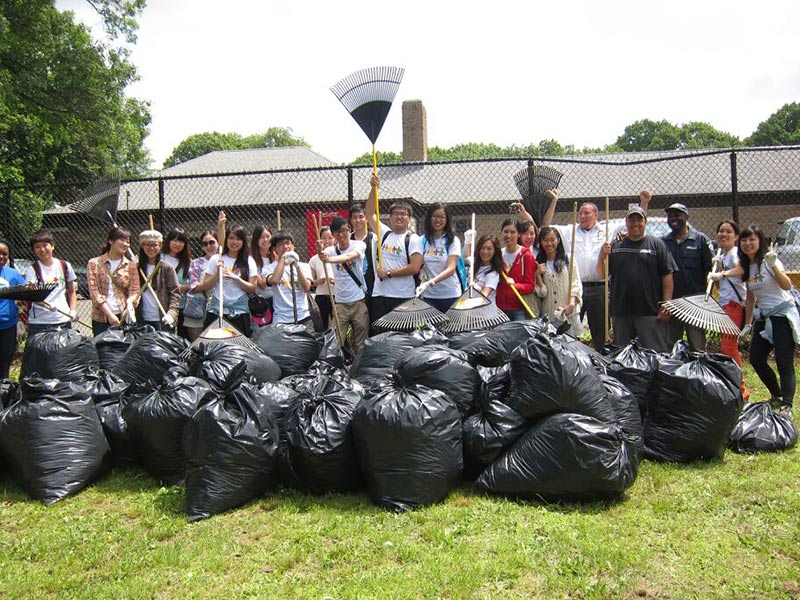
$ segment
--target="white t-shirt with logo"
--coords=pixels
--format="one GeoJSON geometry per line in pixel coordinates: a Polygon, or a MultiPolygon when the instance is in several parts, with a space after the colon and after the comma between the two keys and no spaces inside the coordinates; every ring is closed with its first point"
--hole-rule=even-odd
{"type": "MultiPolygon", "coordinates": [[[[759,269],[757,264],[751,264],[747,287],[755,296],[757,306],[764,311],[768,312],[784,302],[792,300],[793,297],[790,291],[782,289],[777,281],[774,277],[774,268],[767,265],[766,261],[762,261],[759,269]]],[[[779,259],[776,266],[783,272],[783,266],[779,259]]]]}
{"type": "MultiPolygon", "coordinates": [[[[383,267],[387,272],[403,268],[409,264],[409,258],[415,254],[423,255],[421,237],[411,232],[409,239],[408,256],[407,258],[405,245],[406,233],[400,234],[395,234],[381,223],[379,229],[378,241],[381,242],[383,267]]],[[[416,287],[413,276],[395,276],[381,280],[377,275],[377,271],[373,292],[373,296],[377,296],[393,298],[414,298],[416,287]]],[[[377,257],[375,263],[377,269],[377,257]]]]}
{"type": "MultiPolygon", "coordinates": [[[[109,281],[106,293],[106,303],[111,312],[116,315],[120,315],[125,308],[125,307],[119,305],[115,291],[114,282],[114,273],[121,263],[121,259],[111,260],[113,259],[108,259],[109,281]]],[[[136,268],[135,264],[132,263],[130,267],[132,270],[136,268]]]]}
{"type": "MultiPolygon", "coordinates": [[[[62,264],[59,259],[54,258],[49,267],[37,260],[41,270],[42,282],[46,284],[51,283],[57,283],[56,287],[45,300],[51,306],[67,313],[71,310],[69,306],[66,294],[66,283],[76,281],[75,273],[69,262],[66,263],[67,273],[63,273],[62,264]]],[[[29,323],[47,325],[64,323],[69,322],[70,318],[58,312],[49,310],[34,303],[31,307],[29,318],[29,323]]],[[[26,283],[39,283],[36,274],[33,264],[25,270],[25,277],[26,283]]]]}
{"type": "MultiPolygon", "coordinates": [[[[328,263],[332,269],[335,283],[335,299],[337,303],[350,303],[358,301],[365,297],[362,287],[356,283],[345,268],[343,263],[328,263]]],[[[354,276],[364,285],[363,276],[363,263],[367,245],[361,241],[351,240],[347,249],[338,253],[335,245],[324,249],[325,253],[332,257],[342,254],[349,254],[355,251],[358,252],[358,256],[347,263],[354,276]]]]}
{"type": "MultiPolygon", "coordinates": [[[[143,292],[141,298],[142,312],[143,320],[151,322],[158,322],[161,318],[160,312],[156,301],[154,297],[154,291],[149,284],[143,292]]],[[[144,271],[146,276],[149,277],[156,266],[148,263],[144,265],[144,271]]]]}
{"type": "Polygon", "coordinates": [[[488,287],[491,291],[489,296],[490,300],[495,301],[495,294],[499,281],[500,276],[498,272],[493,270],[491,266],[489,265],[480,267],[475,274],[475,281],[478,287],[482,290],[488,287]]]}
{"type": "MultiPolygon", "coordinates": [[[[443,236],[435,240],[423,240],[423,256],[424,264],[431,277],[435,277],[446,269],[449,256],[459,257],[461,253],[461,242],[457,236],[447,248],[445,236],[443,236]]],[[[461,293],[461,286],[457,270],[452,275],[443,281],[438,281],[435,285],[427,288],[422,298],[439,299],[447,299],[459,297],[461,293]]]]}
{"type": "MultiPolygon", "coordinates": [[[[724,307],[731,302],[735,302],[743,305],[746,297],[746,286],[740,277],[728,277],[719,281],[718,285],[719,295],[719,304],[724,307]]],[[[727,271],[732,270],[740,261],[737,247],[734,246],[722,255],[722,264],[721,271],[727,271]]]]}
{"type": "MultiPolygon", "coordinates": [[[[263,289],[257,286],[256,289],[256,294],[265,298],[272,298],[274,291],[272,286],[266,285],[263,289]]],[[[267,272],[270,266],[271,265],[275,264],[275,261],[269,262],[267,260],[263,260],[263,265],[259,274],[265,281],[268,276],[267,272]]]]}
{"type": "MultiPolygon", "coordinates": [[[[273,323],[282,324],[289,324],[294,323],[294,303],[296,303],[298,322],[305,320],[310,316],[306,294],[300,285],[299,277],[295,269],[300,269],[307,281],[311,281],[311,269],[307,263],[297,262],[289,266],[284,265],[280,282],[272,285],[273,291],[273,323]],[[294,269],[294,287],[292,289],[290,269],[294,269]]],[[[266,271],[268,278],[275,272],[278,262],[276,261],[269,265],[266,271]]]]}
{"type": "MultiPolygon", "coordinates": [[[[227,279],[223,280],[223,302],[229,306],[248,294],[234,281],[227,279]]],[[[221,257],[225,267],[236,275],[240,275],[239,269],[234,267],[236,259],[225,254],[221,257]]],[[[212,276],[216,273],[217,267],[217,258],[209,259],[205,272],[212,276]]],[[[248,267],[249,273],[247,279],[254,276],[259,272],[255,263],[252,257],[248,257],[248,267]]],[[[214,297],[218,304],[219,296],[219,281],[214,286],[214,297]]]]}

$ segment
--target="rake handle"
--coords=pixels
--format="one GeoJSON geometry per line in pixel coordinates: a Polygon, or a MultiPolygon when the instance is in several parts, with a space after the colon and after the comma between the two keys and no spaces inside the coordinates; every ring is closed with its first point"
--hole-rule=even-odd
{"type": "MultiPolygon", "coordinates": [[[[609,259],[607,255],[604,261],[604,291],[604,314],[605,342],[610,342],[609,313],[609,259]]],[[[609,223],[610,217],[609,198],[606,196],[605,203],[605,242],[609,243],[609,223]]]]}
{"type": "MultiPolygon", "coordinates": [[[[335,329],[340,342],[340,347],[344,353],[345,336],[343,335],[335,300],[335,295],[329,271],[329,266],[327,262],[321,261],[322,262],[325,279],[328,281],[328,286],[335,329]]],[[[315,216],[312,212],[312,222],[314,226],[317,242],[321,240],[322,217],[321,212],[315,216]],[[318,223],[316,217],[318,217],[318,223]]],[[[322,252],[321,248],[318,252],[322,252]]]]}
{"type": "MultiPolygon", "coordinates": [[[[380,215],[379,192],[378,185],[374,186],[373,185],[375,201],[375,213],[378,232],[380,232],[380,215]]],[[[382,243],[380,239],[376,239],[377,264],[378,268],[382,268],[382,243]]],[[[372,163],[373,167],[372,171],[373,175],[377,175],[377,156],[374,142],[372,145],[372,163]]]]}
{"type": "MultiPolygon", "coordinates": [[[[705,296],[705,300],[708,300],[712,290],[714,281],[709,278],[706,289],[705,296]]],[[[721,248],[717,248],[716,257],[720,257],[722,253],[721,248]]],[[[713,272],[717,272],[717,267],[720,263],[717,263],[712,271],[713,272]]]]}
{"type": "Polygon", "coordinates": [[[536,318],[535,315],[514,285],[508,282],[508,276],[501,270],[501,274],[504,280],[513,292],[531,319],[536,318]]]}

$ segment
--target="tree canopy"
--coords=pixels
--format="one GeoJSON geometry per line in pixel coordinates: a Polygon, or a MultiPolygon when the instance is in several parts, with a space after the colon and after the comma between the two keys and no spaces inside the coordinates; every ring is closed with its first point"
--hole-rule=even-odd
{"type": "Polygon", "coordinates": [[[206,132],[191,135],[178,144],[164,164],[164,168],[177,165],[213,151],[294,146],[309,146],[303,138],[293,136],[291,128],[271,127],[265,132],[248,136],[243,136],[237,133],[206,132]]]}
{"type": "Polygon", "coordinates": [[[748,146],[800,145],[800,103],[787,103],[767,119],[759,124],[755,132],[745,141],[748,146]]]}
{"type": "Polygon", "coordinates": [[[661,151],[685,149],[714,148],[725,148],[737,146],[741,143],[736,136],[719,130],[707,123],[701,122],[690,122],[683,125],[675,125],[665,120],[657,121],[645,119],[633,123],[625,128],[622,135],[618,137],[615,143],[607,148],[611,151],[636,152],[641,151],[661,151]]]}

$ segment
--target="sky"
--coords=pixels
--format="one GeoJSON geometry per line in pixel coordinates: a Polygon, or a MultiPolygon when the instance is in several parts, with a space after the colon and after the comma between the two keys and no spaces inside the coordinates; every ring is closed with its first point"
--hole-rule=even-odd
{"type": "MultiPolygon", "coordinates": [[[[139,20],[138,40],[130,55],[141,79],[129,87],[128,95],[149,101],[152,118],[147,144],[157,169],[184,138],[196,133],[215,131],[248,135],[276,127],[288,127],[321,155],[343,164],[372,149],[369,140],[328,88],[359,68],[387,65],[405,68],[405,75],[376,146],[378,150],[402,152],[401,109],[403,100],[421,99],[427,111],[428,145],[446,148],[461,143],[478,142],[520,146],[551,139],[578,147],[601,147],[616,140],[627,125],[644,118],[674,122],[704,121],[742,138],[751,134],[759,124],[786,103],[800,101],[799,1],[768,0],[758,3],[735,0],[673,0],[669,2],[579,0],[544,2],[537,1],[406,0],[402,2],[230,0],[150,0],[139,20]]],[[[86,0],[56,0],[58,9],[71,10],[100,37],[103,31],[86,0]]]]}

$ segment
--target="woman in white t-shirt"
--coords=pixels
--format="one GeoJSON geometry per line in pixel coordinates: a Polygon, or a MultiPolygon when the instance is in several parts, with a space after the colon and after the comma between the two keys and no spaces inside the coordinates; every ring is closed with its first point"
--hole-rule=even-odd
{"type": "Polygon", "coordinates": [[[462,292],[459,276],[456,271],[458,259],[461,255],[461,242],[454,232],[453,225],[445,204],[436,202],[429,207],[424,222],[424,234],[421,239],[423,250],[423,272],[428,278],[417,287],[417,295],[443,313],[449,309],[462,292]]]}
{"type": "Polygon", "coordinates": [[[473,259],[475,283],[482,293],[494,303],[497,288],[499,283],[500,273],[503,267],[502,251],[498,237],[492,234],[488,234],[480,237],[475,245],[476,250],[473,259]]]}
{"type": "Polygon", "coordinates": [[[255,227],[252,235],[250,251],[257,268],[256,287],[256,295],[264,299],[263,310],[256,313],[251,312],[251,324],[254,329],[265,326],[272,322],[273,306],[273,288],[266,283],[268,267],[275,261],[275,253],[272,247],[272,232],[269,227],[260,225],[255,227]]]}
{"type": "MultiPolygon", "coordinates": [[[[325,276],[325,269],[318,253],[313,256],[308,262],[311,271],[312,279],[312,286],[316,286],[315,299],[318,306],[324,327],[327,328],[332,314],[332,307],[330,293],[329,281],[325,276]]],[[[334,245],[334,238],[328,226],[325,226],[320,229],[320,252],[334,245]]]]}
{"type": "MultiPolygon", "coordinates": [[[[718,283],[718,301],[732,321],[739,327],[743,326],[744,320],[744,305],[747,292],[742,276],[744,272],[740,262],[737,244],[739,237],[739,225],[734,221],[726,219],[720,222],[716,231],[717,235],[718,247],[722,254],[713,258],[714,268],[707,278],[718,283]]],[[[726,334],[720,334],[720,348],[723,353],[733,358],[737,365],[742,366],[742,358],[738,346],[738,336],[726,334]]],[[[741,387],[745,401],[749,400],[749,394],[743,377],[741,387]]]]}
{"type": "Polygon", "coordinates": [[[178,282],[178,289],[180,296],[178,319],[176,330],[181,337],[187,337],[184,321],[184,311],[186,302],[190,276],[189,272],[192,256],[188,238],[182,229],[172,227],[165,238],[162,259],[174,268],[178,282]]]}
{"type": "Polygon", "coordinates": [[[313,330],[313,322],[311,317],[307,298],[307,294],[311,288],[311,272],[307,263],[301,263],[297,254],[294,250],[293,236],[288,232],[279,230],[271,241],[276,253],[276,261],[271,264],[267,271],[267,284],[273,287],[274,292],[273,299],[274,312],[273,323],[278,324],[290,324],[295,323],[304,324],[309,330],[313,330]]]}
{"type": "Polygon", "coordinates": [[[55,246],[52,234],[45,230],[38,230],[31,237],[31,248],[37,259],[25,272],[26,283],[56,284],[56,288],[50,294],[45,301],[50,308],[46,308],[38,303],[32,303],[28,320],[28,329],[29,339],[38,332],[60,327],[71,328],[72,321],[77,318],[77,297],[74,270],[69,262],[54,257],[53,253],[55,246]]]}
{"type": "Polygon", "coordinates": [[[235,225],[227,232],[221,258],[210,260],[206,268],[206,279],[195,287],[195,291],[214,290],[208,304],[204,326],[208,327],[220,316],[219,275],[221,269],[223,280],[223,317],[241,332],[249,337],[250,329],[250,317],[248,303],[249,294],[254,293],[256,289],[257,266],[249,253],[246,232],[242,226],[235,225]]]}
{"type": "Polygon", "coordinates": [[[794,365],[794,351],[800,340],[800,317],[791,292],[792,284],[775,252],[767,249],[765,237],[760,227],[752,226],[741,231],[739,243],[741,265],[744,271],[743,279],[747,286],[744,335],[751,331],[750,361],[760,379],[771,393],[773,404],[779,404],[781,413],[791,418],[791,413],[796,384],[794,365]],[[767,359],[773,348],[778,375],[770,368],[767,359]]]}
{"type": "Polygon", "coordinates": [[[207,300],[211,293],[207,291],[197,290],[197,285],[204,280],[208,263],[216,260],[218,252],[218,243],[214,232],[207,230],[200,234],[199,239],[203,255],[192,260],[189,269],[189,289],[184,310],[184,323],[189,341],[193,343],[202,332],[206,314],[207,300]]]}

